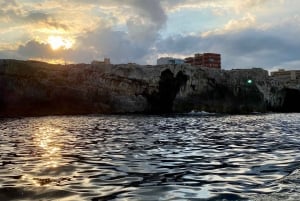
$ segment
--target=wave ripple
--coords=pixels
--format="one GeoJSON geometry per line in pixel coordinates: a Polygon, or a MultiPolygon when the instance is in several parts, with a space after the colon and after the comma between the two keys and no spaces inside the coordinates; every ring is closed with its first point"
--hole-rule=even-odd
{"type": "Polygon", "coordinates": [[[282,114],[226,116],[209,114],[208,115],[145,116],[70,116],[11,119],[0,119],[0,200],[106,200],[250,200],[287,200],[297,200],[300,196],[300,171],[300,114],[282,114]]]}

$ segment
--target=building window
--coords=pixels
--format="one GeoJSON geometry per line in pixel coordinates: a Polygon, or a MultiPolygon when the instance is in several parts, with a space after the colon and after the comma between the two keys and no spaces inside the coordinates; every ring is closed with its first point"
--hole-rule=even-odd
{"type": "Polygon", "coordinates": [[[209,58],[209,62],[211,62],[211,63],[215,61],[214,58],[209,58]]]}

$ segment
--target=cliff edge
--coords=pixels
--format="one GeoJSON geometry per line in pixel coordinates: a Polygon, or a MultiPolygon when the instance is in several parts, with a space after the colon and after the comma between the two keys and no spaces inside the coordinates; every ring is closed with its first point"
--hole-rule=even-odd
{"type": "Polygon", "coordinates": [[[300,112],[300,82],[285,82],[269,77],[267,71],[260,69],[234,70],[230,71],[196,67],[187,65],[168,65],[146,66],[131,64],[122,65],[96,64],[56,65],[34,61],[0,60],[0,116],[25,116],[71,114],[100,114],[123,113],[184,113],[192,111],[204,111],[220,113],[244,113],[273,111],[278,112],[300,112]]]}

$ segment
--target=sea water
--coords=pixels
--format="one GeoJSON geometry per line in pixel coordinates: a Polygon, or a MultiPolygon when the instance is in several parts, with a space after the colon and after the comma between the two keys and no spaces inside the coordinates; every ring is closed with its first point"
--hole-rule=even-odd
{"type": "Polygon", "coordinates": [[[267,114],[237,115],[233,116],[192,112],[192,114],[164,116],[123,115],[101,116],[59,116],[0,119],[0,201],[15,200],[59,200],[63,201],[76,200],[228,200],[300,200],[300,126],[300,114],[267,114]]]}

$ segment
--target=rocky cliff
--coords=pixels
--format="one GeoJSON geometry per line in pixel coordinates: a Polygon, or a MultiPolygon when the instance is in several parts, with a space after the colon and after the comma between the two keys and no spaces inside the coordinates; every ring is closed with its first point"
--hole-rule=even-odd
{"type": "Polygon", "coordinates": [[[203,111],[222,113],[244,113],[274,111],[279,112],[300,112],[299,102],[300,98],[300,82],[284,82],[276,80],[268,76],[267,72],[261,69],[239,70],[233,70],[229,71],[196,67],[185,65],[142,66],[138,65],[113,65],[97,64],[55,65],[33,61],[0,60],[0,116],[35,115],[70,114],[115,113],[159,113],[203,111]]]}

